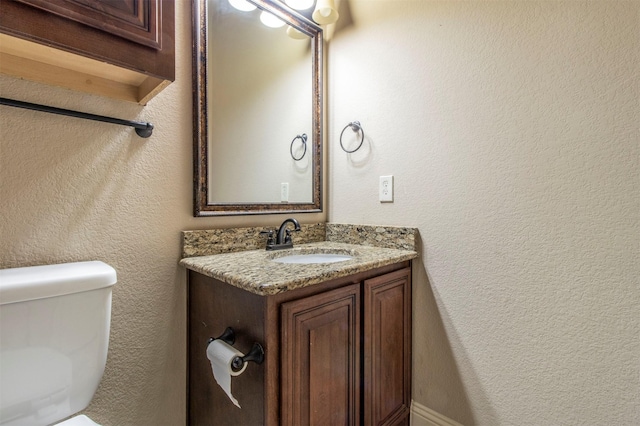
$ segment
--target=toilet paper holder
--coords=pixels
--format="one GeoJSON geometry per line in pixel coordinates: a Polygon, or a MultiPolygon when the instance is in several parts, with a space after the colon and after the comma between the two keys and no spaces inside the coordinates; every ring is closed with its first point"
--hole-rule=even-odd
{"type": "MultiPolygon", "coordinates": [[[[238,356],[233,359],[231,366],[234,371],[240,371],[246,362],[254,362],[261,365],[264,360],[264,350],[261,344],[255,341],[250,351],[242,357],[238,356]]],[[[235,344],[235,332],[231,327],[227,327],[223,333],[218,338],[210,338],[207,343],[208,346],[213,340],[221,340],[230,345],[235,344]]]]}

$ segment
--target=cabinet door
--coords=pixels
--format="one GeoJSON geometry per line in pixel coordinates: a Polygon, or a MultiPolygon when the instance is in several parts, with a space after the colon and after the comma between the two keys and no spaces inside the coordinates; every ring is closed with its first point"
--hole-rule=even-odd
{"type": "Polygon", "coordinates": [[[313,425],[323,426],[330,425],[357,425],[360,420],[359,406],[360,388],[360,284],[355,284],[283,304],[281,308],[282,322],[282,340],[281,355],[282,375],[281,424],[294,426],[313,425]]]}
{"type": "Polygon", "coordinates": [[[175,24],[174,20],[175,8],[175,0],[25,0],[11,1],[1,0],[0,5],[0,32],[37,43],[42,44],[139,72],[165,80],[173,81],[175,76],[175,45],[174,40],[175,24]]]}
{"type": "Polygon", "coordinates": [[[161,6],[160,0],[30,0],[16,0],[21,2],[80,23],[120,36],[133,42],[149,46],[157,49],[161,47],[158,25],[163,23],[157,18],[161,17],[161,6]]]}
{"type": "Polygon", "coordinates": [[[365,425],[390,425],[407,424],[410,408],[411,358],[411,294],[410,267],[364,281],[364,395],[363,408],[365,425]]]}

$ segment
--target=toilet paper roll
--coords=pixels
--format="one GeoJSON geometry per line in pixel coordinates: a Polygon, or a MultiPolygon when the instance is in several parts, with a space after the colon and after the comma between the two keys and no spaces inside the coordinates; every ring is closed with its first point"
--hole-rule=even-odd
{"type": "Polygon", "coordinates": [[[213,340],[207,347],[207,357],[210,361],[214,377],[219,386],[223,389],[229,398],[237,407],[241,408],[238,402],[233,396],[231,390],[231,376],[238,376],[244,372],[247,367],[247,363],[244,364],[240,371],[233,371],[231,364],[234,358],[238,356],[242,357],[245,355],[232,346],[221,340],[213,340]]]}

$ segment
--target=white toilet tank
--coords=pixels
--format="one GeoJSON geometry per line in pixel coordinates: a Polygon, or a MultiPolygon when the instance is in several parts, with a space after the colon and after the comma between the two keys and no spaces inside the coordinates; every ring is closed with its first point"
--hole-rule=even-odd
{"type": "Polygon", "coordinates": [[[0,270],[0,426],[26,425],[35,426],[52,424],[84,409],[90,402],[102,377],[107,356],[110,327],[112,286],[116,283],[116,272],[111,266],[99,261],[81,262],[0,270]]]}

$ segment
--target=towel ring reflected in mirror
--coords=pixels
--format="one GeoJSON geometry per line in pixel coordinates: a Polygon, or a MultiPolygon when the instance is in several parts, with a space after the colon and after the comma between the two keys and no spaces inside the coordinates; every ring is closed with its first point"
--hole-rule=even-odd
{"type": "Polygon", "coordinates": [[[306,155],[307,149],[307,138],[308,138],[306,133],[301,134],[303,135],[297,135],[292,141],[290,147],[290,154],[294,161],[300,161],[306,155]],[[297,139],[300,139],[303,147],[304,148],[302,153],[303,154],[298,157],[297,158],[294,154],[293,148],[294,144],[297,139]]]}

